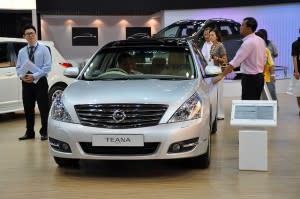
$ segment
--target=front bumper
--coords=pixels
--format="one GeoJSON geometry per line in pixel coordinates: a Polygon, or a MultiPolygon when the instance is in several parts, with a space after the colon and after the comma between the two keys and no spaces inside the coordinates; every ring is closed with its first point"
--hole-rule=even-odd
{"type": "Polygon", "coordinates": [[[71,152],[63,152],[54,147],[49,142],[49,149],[51,154],[56,157],[66,158],[81,159],[112,160],[134,160],[157,159],[172,159],[194,157],[205,153],[207,149],[210,133],[210,129],[209,120],[205,118],[201,118],[196,120],[175,123],[161,124],[151,127],[124,129],[109,129],[84,126],[80,124],[68,123],[57,121],[50,118],[48,124],[48,129],[49,139],[53,139],[67,143],[71,147],[71,152]],[[98,135],[101,134],[142,134],[144,138],[145,147],[139,148],[133,148],[127,147],[119,148],[115,147],[109,148],[105,148],[106,152],[102,153],[103,151],[96,147],[92,147],[92,139],[93,135],[98,135]],[[167,152],[173,143],[180,142],[187,140],[195,139],[198,138],[197,144],[190,150],[183,152],[173,153],[167,152]],[[127,150],[126,154],[120,154],[113,152],[120,150],[127,150]],[[151,151],[143,152],[142,150],[148,149],[152,147],[151,151]]]}

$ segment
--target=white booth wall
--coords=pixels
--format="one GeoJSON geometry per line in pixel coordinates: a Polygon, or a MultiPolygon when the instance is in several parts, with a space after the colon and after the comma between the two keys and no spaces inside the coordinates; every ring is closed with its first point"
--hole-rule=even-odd
{"type": "Polygon", "coordinates": [[[160,20],[160,16],[91,16],[64,16],[42,15],[41,18],[41,28],[42,40],[49,40],[54,41],[56,47],[66,59],[70,59],[78,61],[87,59],[98,49],[104,45],[111,41],[118,40],[126,39],[126,27],[151,27],[151,33],[153,34],[157,32],[161,27],[160,20]],[[72,46],[72,27],[98,27],[98,46],[72,46]]]}

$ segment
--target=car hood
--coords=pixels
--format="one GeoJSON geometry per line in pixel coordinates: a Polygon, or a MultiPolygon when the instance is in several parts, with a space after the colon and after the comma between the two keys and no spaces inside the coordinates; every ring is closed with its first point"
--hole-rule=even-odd
{"type": "Polygon", "coordinates": [[[184,80],[180,81],[160,80],[150,79],[152,80],[136,80],[92,81],[78,81],[70,85],[64,92],[64,99],[73,105],[78,104],[88,104],[111,103],[140,103],[163,104],[182,103],[193,94],[196,92],[197,85],[199,85],[197,80],[184,80]]]}

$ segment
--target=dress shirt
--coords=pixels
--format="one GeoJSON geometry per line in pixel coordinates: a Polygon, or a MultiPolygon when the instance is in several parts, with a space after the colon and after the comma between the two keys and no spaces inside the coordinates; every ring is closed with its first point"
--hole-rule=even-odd
{"type": "MultiPolygon", "coordinates": [[[[34,82],[37,82],[40,78],[44,76],[47,77],[47,76],[51,69],[51,56],[49,50],[46,46],[42,44],[37,42],[34,46],[34,64],[40,69],[39,71],[32,74],[34,78],[34,82]]],[[[21,67],[29,60],[29,51],[30,46],[28,45],[20,49],[18,56],[16,67],[16,69],[18,77],[21,77],[20,72],[19,72],[21,67]]]]}
{"type": "Polygon", "coordinates": [[[205,41],[205,43],[204,43],[202,48],[201,51],[207,63],[209,63],[210,57],[210,52],[212,44],[212,42],[210,41],[205,41]]]}
{"type": "Polygon", "coordinates": [[[231,65],[235,68],[241,66],[241,72],[245,74],[255,74],[262,73],[264,70],[264,66],[266,62],[266,56],[265,52],[266,46],[264,40],[253,33],[243,38],[243,42],[241,46],[237,52],[235,56],[229,63],[231,65]]]}

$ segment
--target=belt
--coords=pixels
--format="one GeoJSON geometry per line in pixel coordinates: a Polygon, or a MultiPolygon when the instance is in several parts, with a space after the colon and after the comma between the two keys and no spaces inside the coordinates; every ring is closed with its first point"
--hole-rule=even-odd
{"type": "Polygon", "coordinates": [[[245,73],[242,75],[251,77],[263,75],[262,73],[252,74],[245,74],[245,73]]]}

